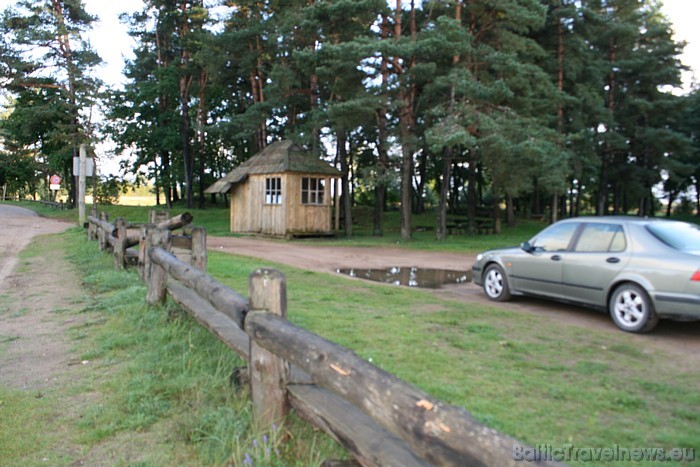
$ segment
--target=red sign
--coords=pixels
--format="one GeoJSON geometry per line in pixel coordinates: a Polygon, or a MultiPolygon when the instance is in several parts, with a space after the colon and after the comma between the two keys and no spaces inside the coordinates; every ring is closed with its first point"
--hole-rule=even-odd
{"type": "Polygon", "coordinates": [[[56,184],[56,185],[60,184],[62,180],[60,176],[56,175],[52,175],[50,178],[50,184],[56,184]]]}

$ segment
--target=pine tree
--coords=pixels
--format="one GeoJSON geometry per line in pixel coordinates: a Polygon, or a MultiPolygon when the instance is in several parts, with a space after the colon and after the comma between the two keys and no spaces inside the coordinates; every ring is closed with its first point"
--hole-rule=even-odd
{"type": "MultiPolygon", "coordinates": [[[[72,175],[72,157],[77,157],[79,145],[90,140],[91,132],[90,110],[98,97],[99,81],[91,74],[91,70],[102,61],[91,48],[84,35],[95,19],[86,12],[81,0],[22,0],[4,12],[2,19],[2,40],[4,87],[7,91],[24,96],[16,101],[15,105],[28,104],[19,113],[46,112],[47,108],[53,114],[57,132],[64,133],[66,137],[60,148],[52,148],[57,157],[51,159],[52,169],[62,172],[71,183],[70,198],[76,202],[76,189],[72,175]],[[28,95],[32,92],[43,94],[43,104],[35,105],[37,100],[28,95]]],[[[35,132],[38,148],[42,145],[40,134],[46,134],[49,130],[35,132]]],[[[37,115],[37,120],[46,122],[45,118],[37,115]]],[[[26,118],[33,121],[33,117],[18,117],[19,121],[26,118]]],[[[54,137],[54,144],[60,140],[54,137]]]]}

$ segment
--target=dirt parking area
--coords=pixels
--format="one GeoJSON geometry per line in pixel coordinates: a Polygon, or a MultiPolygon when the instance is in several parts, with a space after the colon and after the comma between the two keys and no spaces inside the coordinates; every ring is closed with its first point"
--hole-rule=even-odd
{"type": "MultiPolygon", "coordinates": [[[[474,255],[456,253],[419,251],[402,248],[339,247],[327,245],[323,240],[316,243],[268,239],[253,237],[214,237],[207,240],[210,249],[264,260],[319,272],[334,273],[341,268],[369,268],[410,267],[463,270],[470,270],[475,259],[474,255]]],[[[527,297],[519,297],[510,302],[495,304],[487,299],[480,288],[471,283],[447,286],[432,291],[439,296],[463,302],[468,306],[475,303],[500,307],[519,312],[534,314],[548,321],[556,321],[567,325],[578,326],[613,336],[621,332],[613,323],[608,314],[597,310],[527,297]]],[[[677,365],[681,371],[691,370],[696,371],[700,364],[700,322],[683,323],[663,320],[652,333],[633,336],[644,351],[669,353],[669,364],[677,365]]]]}

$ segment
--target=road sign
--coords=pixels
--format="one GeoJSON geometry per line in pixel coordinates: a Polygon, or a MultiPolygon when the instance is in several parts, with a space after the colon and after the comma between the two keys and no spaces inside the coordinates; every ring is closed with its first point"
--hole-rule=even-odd
{"type": "Polygon", "coordinates": [[[89,177],[94,176],[94,164],[92,158],[86,158],[87,162],[85,166],[85,174],[80,174],[80,162],[79,157],[73,157],[73,174],[76,176],[84,175],[82,176],[89,177]]]}
{"type": "Polygon", "coordinates": [[[61,189],[61,185],[60,185],[62,180],[60,176],[55,174],[50,177],[50,190],[57,191],[61,189]]]}

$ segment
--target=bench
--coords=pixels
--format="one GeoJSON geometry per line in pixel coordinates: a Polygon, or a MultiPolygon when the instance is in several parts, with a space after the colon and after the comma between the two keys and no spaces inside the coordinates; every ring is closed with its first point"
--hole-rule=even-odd
{"type": "Polygon", "coordinates": [[[475,217],[475,222],[478,234],[491,234],[495,233],[495,219],[492,217],[475,217]]]}

